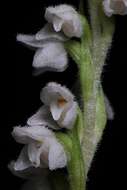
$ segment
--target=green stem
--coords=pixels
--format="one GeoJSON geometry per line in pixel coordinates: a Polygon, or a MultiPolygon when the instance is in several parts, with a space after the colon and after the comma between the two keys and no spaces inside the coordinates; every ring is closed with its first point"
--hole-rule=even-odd
{"type": "Polygon", "coordinates": [[[82,155],[81,147],[80,145],[80,141],[78,135],[79,120],[79,118],[78,117],[75,125],[71,132],[70,131],[69,135],[72,140],[72,145],[71,158],[69,162],[68,163],[69,180],[70,182],[70,190],[85,190],[86,181],[85,180],[85,172],[84,161],[82,155]]]}
{"type": "MultiPolygon", "coordinates": [[[[72,130],[67,131],[67,133],[57,132],[55,133],[56,137],[63,146],[68,158],[68,163],[67,167],[69,175],[69,178],[68,176],[70,186],[70,190],[85,190],[85,172],[84,161],[82,155],[81,149],[80,142],[82,138],[83,130],[83,116],[81,111],[79,107],[78,106],[77,114],[77,118],[74,126],[72,130]]],[[[57,186],[57,183],[56,184],[57,186]]]]}
{"type": "MultiPolygon", "coordinates": [[[[111,43],[114,30],[114,24],[113,20],[106,17],[103,12],[102,7],[102,0],[89,0],[90,13],[91,23],[91,30],[88,22],[84,16],[80,15],[82,23],[83,30],[83,34],[81,38],[81,43],[75,40],[71,40],[65,43],[65,47],[68,52],[72,58],[77,64],[79,69],[79,75],[81,87],[82,98],[84,102],[83,109],[84,118],[84,123],[82,135],[80,142],[81,143],[79,146],[76,139],[72,137],[72,145],[73,149],[71,157],[74,157],[74,161],[70,162],[69,169],[71,172],[73,167],[76,172],[76,165],[80,166],[84,158],[85,166],[81,168],[85,167],[84,172],[85,170],[85,179],[86,181],[87,174],[96,149],[97,148],[97,144],[101,138],[106,122],[105,106],[104,101],[104,96],[102,92],[101,82],[100,78],[107,53],[109,47],[111,43]],[[79,155],[79,149],[83,155],[83,159],[79,155]],[[72,154],[78,151],[78,154],[74,155],[72,154]]],[[[76,175],[70,173],[72,183],[71,184],[71,190],[79,190],[80,186],[76,179],[76,178],[80,181],[81,176],[76,177],[76,175]]]]}
{"type": "Polygon", "coordinates": [[[105,14],[102,5],[102,0],[89,0],[88,2],[89,6],[89,10],[91,23],[92,33],[92,54],[93,62],[95,66],[95,79],[96,81],[100,81],[100,77],[102,72],[102,69],[104,64],[108,49],[112,41],[112,37],[114,32],[114,18],[108,18],[105,14]]]}
{"type": "Polygon", "coordinates": [[[103,95],[101,92],[101,98],[100,95],[100,87],[101,89],[100,79],[104,63],[109,46],[111,43],[114,30],[114,25],[113,20],[110,19],[105,16],[102,9],[102,1],[100,0],[90,0],[89,2],[91,22],[92,34],[92,48],[88,49],[89,44],[85,43],[88,41],[82,41],[81,47],[82,45],[81,62],[79,72],[80,76],[81,86],[84,102],[84,135],[82,143],[82,150],[85,162],[85,164],[86,176],[90,165],[91,161],[95,152],[97,144],[99,141],[102,135],[102,133],[105,126],[106,120],[104,111],[105,107],[105,106],[102,100],[101,102],[101,106],[103,111],[103,113],[99,112],[97,108],[98,106],[98,100],[103,99],[103,95]],[[102,130],[98,130],[100,125],[102,129],[102,130]],[[99,131],[99,135],[97,135],[97,131],[99,131]],[[98,117],[101,123],[98,122],[98,117]]]}
{"type": "Polygon", "coordinates": [[[99,19],[99,13],[100,5],[102,4],[102,0],[90,0],[88,1],[89,9],[89,13],[90,17],[91,27],[93,34],[93,39],[96,39],[97,42],[99,36],[100,36],[101,31],[101,27],[99,19]]]}
{"type": "Polygon", "coordinates": [[[97,98],[96,99],[95,106],[90,110],[89,106],[86,107],[85,114],[84,113],[85,121],[85,128],[84,133],[85,133],[83,138],[82,145],[82,149],[83,155],[85,162],[85,166],[86,176],[88,172],[93,158],[96,150],[97,149],[97,145],[101,138],[103,133],[103,131],[105,127],[107,118],[106,117],[105,105],[103,92],[102,91],[102,87],[98,88],[97,98]],[[92,115],[94,110],[93,108],[95,108],[95,120],[92,115]],[[88,114],[88,110],[92,112],[90,112],[88,114]],[[94,127],[93,125],[94,122],[94,127]],[[91,113],[91,117],[90,115],[91,113]]]}

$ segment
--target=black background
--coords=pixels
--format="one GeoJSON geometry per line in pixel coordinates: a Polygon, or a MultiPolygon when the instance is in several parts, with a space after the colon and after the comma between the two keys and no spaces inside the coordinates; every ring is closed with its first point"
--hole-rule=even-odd
{"type": "MultiPolygon", "coordinates": [[[[78,6],[78,1],[73,1],[39,0],[27,1],[25,0],[14,2],[8,0],[6,3],[4,12],[3,12],[4,30],[5,37],[3,37],[4,42],[3,49],[4,60],[1,63],[6,67],[0,71],[4,75],[3,82],[4,80],[5,99],[4,103],[5,113],[4,125],[1,126],[1,132],[0,171],[2,175],[1,181],[4,186],[4,189],[14,189],[18,190],[23,181],[17,177],[13,176],[7,168],[8,161],[15,159],[20,150],[20,145],[13,140],[11,136],[12,127],[21,124],[25,124],[26,119],[41,105],[39,94],[42,87],[49,81],[57,81],[62,84],[64,84],[68,87],[71,88],[77,77],[77,66],[72,62],[66,71],[62,73],[46,73],[42,76],[36,77],[32,76],[32,67],[31,65],[34,52],[28,49],[16,42],[16,33],[34,33],[40,29],[46,21],[43,18],[45,7],[52,5],[63,3],[66,3],[78,6]]],[[[127,187],[124,173],[126,164],[125,156],[127,148],[126,147],[126,102],[127,72],[126,68],[127,60],[127,16],[122,17],[120,16],[116,16],[116,29],[112,46],[108,54],[106,64],[102,76],[103,87],[113,106],[115,113],[115,120],[108,123],[104,133],[103,139],[99,146],[90,171],[89,173],[88,186],[88,190],[100,190],[104,189],[113,190],[119,186],[121,190],[124,183],[127,187]]]]}

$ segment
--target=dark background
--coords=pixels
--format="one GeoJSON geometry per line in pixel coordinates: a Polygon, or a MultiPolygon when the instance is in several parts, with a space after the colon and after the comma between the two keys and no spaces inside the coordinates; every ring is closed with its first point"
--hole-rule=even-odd
{"type": "MultiPolygon", "coordinates": [[[[3,64],[6,67],[0,71],[4,76],[3,80],[4,84],[5,99],[4,103],[5,113],[4,125],[1,126],[1,132],[0,171],[2,175],[1,179],[4,189],[8,189],[8,184],[10,189],[14,189],[18,190],[23,181],[19,178],[13,176],[7,168],[7,164],[18,156],[20,149],[20,145],[15,142],[11,136],[11,132],[14,125],[25,124],[26,119],[41,105],[39,94],[42,87],[49,81],[57,81],[62,84],[64,84],[68,87],[71,88],[76,79],[77,73],[77,66],[72,62],[66,71],[62,73],[52,73],[48,72],[38,77],[32,76],[32,60],[34,52],[16,42],[16,33],[34,33],[40,29],[45,22],[43,18],[45,7],[52,5],[63,3],[66,3],[78,6],[78,1],[59,1],[53,0],[47,1],[35,0],[31,1],[21,0],[14,2],[8,0],[6,3],[3,15],[4,25],[3,29],[5,30],[5,37],[2,37],[4,41],[3,52],[4,57],[3,64]]],[[[115,120],[111,122],[108,121],[106,129],[105,128],[103,139],[99,146],[90,171],[89,173],[88,186],[88,190],[101,190],[103,189],[114,190],[116,186],[121,190],[124,183],[127,187],[124,173],[126,164],[125,155],[126,149],[126,99],[127,95],[126,92],[127,72],[126,68],[127,60],[127,16],[122,17],[118,16],[116,18],[116,29],[113,41],[112,47],[109,52],[102,76],[102,81],[104,90],[111,102],[115,112],[115,120]]]]}

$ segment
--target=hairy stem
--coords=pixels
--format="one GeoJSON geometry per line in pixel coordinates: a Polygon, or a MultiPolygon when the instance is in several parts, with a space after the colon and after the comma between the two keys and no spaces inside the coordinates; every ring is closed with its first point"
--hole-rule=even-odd
{"type": "Polygon", "coordinates": [[[102,9],[102,1],[100,0],[89,0],[90,13],[91,23],[92,35],[91,48],[87,48],[90,46],[88,45],[86,39],[84,42],[82,39],[82,45],[81,62],[79,71],[81,84],[82,93],[84,101],[84,136],[82,142],[82,150],[85,162],[86,176],[90,165],[97,147],[97,144],[101,138],[106,122],[105,111],[105,107],[103,99],[103,95],[101,85],[101,75],[108,49],[112,41],[112,38],[114,30],[114,24],[113,20],[110,19],[105,16],[102,9]],[[98,107],[98,104],[101,109],[99,111],[98,107]],[[99,130],[99,126],[101,126],[101,130],[99,130]],[[99,117],[100,122],[97,122],[99,117]],[[101,90],[101,94],[100,96],[100,92],[101,90]],[[96,134],[99,133],[98,135],[96,134]]]}
{"type": "Polygon", "coordinates": [[[84,161],[82,156],[81,145],[80,147],[80,142],[78,134],[78,127],[81,127],[79,126],[80,124],[79,119],[78,117],[75,125],[73,129],[69,134],[70,138],[71,136],[72,142],[72,147],[71,158],[69,162],[68,163],[69,180],[70,184],[70,190],[85,190],[86,181],[85,178],[85,172],[84,161]]]}

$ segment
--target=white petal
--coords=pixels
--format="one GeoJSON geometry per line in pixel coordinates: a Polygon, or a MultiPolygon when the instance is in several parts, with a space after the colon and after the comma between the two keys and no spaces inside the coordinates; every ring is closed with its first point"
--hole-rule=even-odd
{"type": "Polygon", "coordinates": [[[62,168],[66,166],[67,164],[67,157],[62,145],[60,143],[56,142],[52,143],[52,144],[49,151],[49,168],[50,170],[54,170],[58,168],[62,168]]]}
{"type": "Polygon", "coordinates": [[[56,102],[52,102],[50,106],[50,108],[52,115],[53,119],[56,121],[59,119],[63,110],[63,108],[59,107],[56,102]]]}
{"type": "Polygon", "coordinates": [[[77,115],[77,103],[75,102],[73,102],[71,107],[67,110],[65,109],[63,113],[64,116],[61,115],[61,117],[58,121],[58,124],[63,127],[66,128],[71,129],[74,125],[77,115]]]}
{"type": "Polygon", "coordinates": [[[45,138],[42,144],[40,144],[32,143],[28,145],[28,155],[31,162],[34,167],[42,167],[44,168],[49,167],[51,169],[59,168],[64,167],[66,163],[66,159],[67,159],[64,151],[62,145],[59,144],[55,138],[56,137],[50,137],[52,138],[47,137],[49,138],[45,138]]]}
{"type": "Polygon", "coordinates": [[[30,143],[28,146],[28,153],[29,159],[31,162],[32,166],[36,167],[40,167],[40,162],[41,148],[41,143],[40,146],[38,142],[38,147],[36,143],[30,143]]]}
{"type": "Polygon", "coordinates": [[[55,101],[56,103],[59,98],[64,98],[67,102],[72,101],[74,100],[74,96],[73,95],[65,86],[61,86],[61,85],[54,82],[51,82],[47,84],[46,87],[43,88],[40,94],[40,97],[42,101],[45,105],[49,105],[53,102],[55,101]]]}
{"type": "Polygon", "coordinates": [[[60,5],[53,7],[49,7],[46,9],[45,16],[46,20],[50,23],[52,23],[55,30],[57,32],[61,30],[63,30],[64,34],[69,37],[73,37],[73,36],[77,37],[81,37],[82,32],[82,28],[80,19],[78,14],[73,7],[63,4],[65,5],[60,5]]]}
{"type": "Polygon", "coordinates": [[[36,40],[45,40],[45,41],[47,40],[52,41],[50,40],[66,41],[67,39],[64,34],[60,33],[61,32],[57,33],[53,30],[53,27],[49,24],[47,24],[38,32],[37,33],[35,37],[36,37],[36,40]]]}
{"type": "Polygon", "coordinates": [[[62,43],[57,42],[53,43],[54,42],[48,42],[50,43],[45,43],[43,48],[38,50],[37,51],[35,54],[33,61],[33,67],[38,68],[43,68],[45,70],[52,70],[60,72],[64,71],[66,68],[68,63],[67,54],[62,43]]]}
{"type": "Polygon", "coordinates": [[[29,46],[38,48],[42,48],[47,41],[65,41],[69,38],[65,37],[65,35],[59,32],[60,33],[57,33],[55,32],[50,24],[46,24],[41,30],[34,35],[20,34],[17,35],[17,41],[21,42],[29,46]]]}
{"type": "Polygon", "coordinates": [[[25,146],[24,147],[21,152],[17,160],[14,164],[14,170],[16,171],[20,170],[24,170],[32,166],[30,160],[29,162],[28,154],[27,150],[28,151],[27,147],[28,149],[27,145],[25,146]]]}
{"type": "Polygon", "coordinates": [[[53,26],[54,30],[57,32],[61,31],[62,26],[64,22],[63,20],[62,20],[58,17],[54,17],[53,26]]]}
{"type": "Polygon", "coordinates": [[[41,126],[47,126],[53,129],[57,129],[59,128],[57,124],[53,119],[49,109],[47,106],[42,106],[33,116],[28,119],[27,124],[31,126],[43,125],[41,126]]]}
{"type": "Polygon", "coordinates": [[[51,7],[46,8],[45,15],[46,20],[50,23],[53,23],[54,17],[59,16],[62,14],[63,15],[64,15],[69,12],[73,12],[74,11],[75,12],[74,8],[71,6],[64,4],[63,5],[59,5],[54,7],[51,6],[51,7]]]}
{"type": "Polygon", "coordinates": [[[53,136],[53,133],[47,128],[43,126],[26,126],[24,127],[15,127],[12,133],[13,138],[14,137],[17,142],[25,144],[32,143],[36,141],[42,142],[41,141],[42,139],[46,137],[50,137],[49,138],[53,136]]]}
{"type": "Polygon", "coordinates": [[[44,41],[38,40],[36,40],[35,35],[30,35],[22,34],[18,34],[17,37],[17,41],[21,42],[29,46],[37,48],[42,48],[44,43],[44,41]]]}

